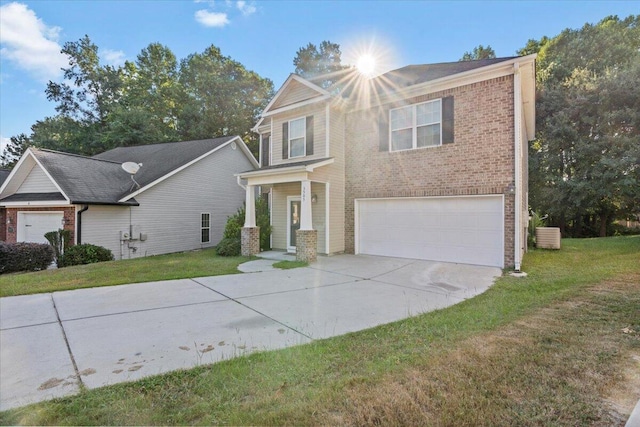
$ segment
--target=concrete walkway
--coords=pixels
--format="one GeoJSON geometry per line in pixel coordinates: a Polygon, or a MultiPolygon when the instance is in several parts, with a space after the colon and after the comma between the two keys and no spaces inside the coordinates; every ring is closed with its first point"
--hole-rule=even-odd
{"type": "Polygon", "coordinates": [[[254,273],[155,282],[0,298],[0,410],[77,393],[81,385],[93,388],[236,357],[256,351],[277,349],[360,330],[452,305],[485,291],[502,272],[496,268],[368,256],[341,255],[321,258],[309,267],[289,270],[272,269],[273,260],[252,261],[240,267],[254,273]]]}

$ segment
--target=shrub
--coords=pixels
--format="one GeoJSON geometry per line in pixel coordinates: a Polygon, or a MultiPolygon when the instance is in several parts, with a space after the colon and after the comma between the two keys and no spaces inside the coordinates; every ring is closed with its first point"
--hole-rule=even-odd
{"type": "Polygon", "coordinates": [[[216,247],[216,253],[220,256],[239,256],[241,253],[241,242],[240,238],[223,238],[216,247]]]}
{"type": "Polygon", "coordinates": [[[100,246],[89,244],[82,244],[73,246],[67,249],[61,257],[59,261],[59,266],[63,267],[107,261],[113,260],[114,258],[111,251],[108,249],[100,246]]]}
{"type": "MultiPolygon", "coordinates": [[[[268,202],[266,198],[261,197],[256,200],[256,224],[260,229],[260,250],[270,250],[270,244],[271,229],[268,202]]],[[[237,240],[237,244],[240,245],[241,237],[241,229],[243,228],[245,220],[245,206],[241,206],[236,213],[228,218],[223,235],[223,240],[228,239],[232,239],[237,240]]],[[[224,256],[235,256],[241,254],[239,249],[237,254],[227,255],[217,254],[224,256]]],[[[225,242],[225,246],[231,243],[225,242]]],[[[221,241],[218,246],[224,242],[221,241]]]]}
{"type": "Polygon", "coordinates": [[[61,255],[65,252],[69,245],[70,238],[71,234],[69,230],[64,230],[60,229],[57,231],[52,231],[45,234],[44,236],[51,245],[54,251],[54,259],[59,268],[61,267],[60,262],[61,255]]]}
{"type": "Polygon", "coordinates": [[[36,271],[45,269],[53,262],[54,254],[52,247],[48,244],[32,243],[14,243],[10,244],[4,243],[0,243],[0,274],[23,271],[36,271]]]}

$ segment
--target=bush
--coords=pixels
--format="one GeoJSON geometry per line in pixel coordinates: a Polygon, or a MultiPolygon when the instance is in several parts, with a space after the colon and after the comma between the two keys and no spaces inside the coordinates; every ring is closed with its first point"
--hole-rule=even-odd
{"type": "Polygon", "coordinates": [[[241,242],[240,238],[223,238],[216,247],[216,251],[217,255],[222,256],[239,256],[241,253],[241,242]]]}
{"type": "Polygon", "coordinates": [[[67,249],[61,257],[59,261],[59,266],[64,267],[76,265],[87,264],[99,262],[110,261],[114,259],[112,252],[108,249],[100,246],[89,244],[82,244],[73,246],[67,249]]]}
{"type": "MultiPolygon", "coordinates": [[[[270,245],[271,227],[270,222],[268,202],[266,198],[260,197],[256,200],[256,224],[260,229],[260,250],[270,250],[270,245]]],[[[236,213],[228,218],[223,235],[223,240],[217,245],[220,246],[227,239],[235,239],[240,246],[241,236],[241,231],[244,225],[245,219],[245,206],[241,206],[236,213]]],[[[235,256],[240,254],[240,249],[236,254],[229,255],[217,254],[224,256],[235,256]]],[[[230,242],[225,242],[223,252],[226,252],[226,246],[230,245],[230,242]]]]}
{"type": "Polygon", "coordinates": [[[54,259],[59,268],[61,267],[60,263],[60,259],[62,255],[66,250],[69,246],[71,234],[69,230],[60,229],[57,231],[52,231],[45,234],[44,236],[51,245],[54,251],[54,259]]]}
{"type": "Polygon", "coordinates": [[[23,271],[36,271],[46,269],[52,262],[54,258],[54,253],[52,248],[49,244],[31,243],[16,243],[10,244],[4,243],[0,243],[0,274],[23,271]]]}

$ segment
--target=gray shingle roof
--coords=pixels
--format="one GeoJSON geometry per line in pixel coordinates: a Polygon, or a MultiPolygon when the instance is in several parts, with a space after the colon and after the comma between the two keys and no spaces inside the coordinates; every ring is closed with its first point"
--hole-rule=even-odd
{"type": "Polygon", "coordinates": [[[3,202],[11,202],[34,201],[66,201],[62,193],[58,192],[54,192],[50,193],[17,193],[9,196],[2,199],[3,202]]]}
{"type": "Polygon", "coordinates": [[[43,149],[31,149],[34,155],[73,203],[78,204],[117,204],[138,205],[133,198],[122,204],[119,200],[207,153],[235,138],[227,137],[203,140],[156,144],[132,147],[119,147],[92,157],[88,157],[43,149]],[[141,187],[136,186],[131,177],[120,165],[126,161],[144,164],[135,175],[135,180],[141,187]]]}
{"type": "MultiPolygon", "coordinates": [[[[512,57],[507,57],[467,61],[463,61],[429,64],[411,65],[390,71],[374,78],[370,82],[375,91],[380,94],[427,82],[483,67],[517,58],[517,56],[512,57]]],[[[341,95],[344,97],[350,97],[355,88],[354,86],[347,88],[341,95]]]]}
{"type": "Polygon", "coordinates": [[[0,187],[8,177],[11,171],[9,170],[4,169],[0,169],[0,187]]]}

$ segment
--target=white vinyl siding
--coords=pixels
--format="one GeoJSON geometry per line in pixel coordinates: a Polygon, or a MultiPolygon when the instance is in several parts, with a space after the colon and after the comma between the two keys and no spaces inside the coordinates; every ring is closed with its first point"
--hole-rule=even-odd
{"type": "Polygon", "coordinates": [[[390,110],[390,147],[391,151],[399,151],[441,145],[441,110],[441,99],[407,106],[390,110]]]}
{"type": "Polygon", "coordinates": [[[59,190],[40,167],[41,166],[35,165],[29,174],[25,179],[16,192],[17,193],[44,193],[59,192],[59,190]]]}

